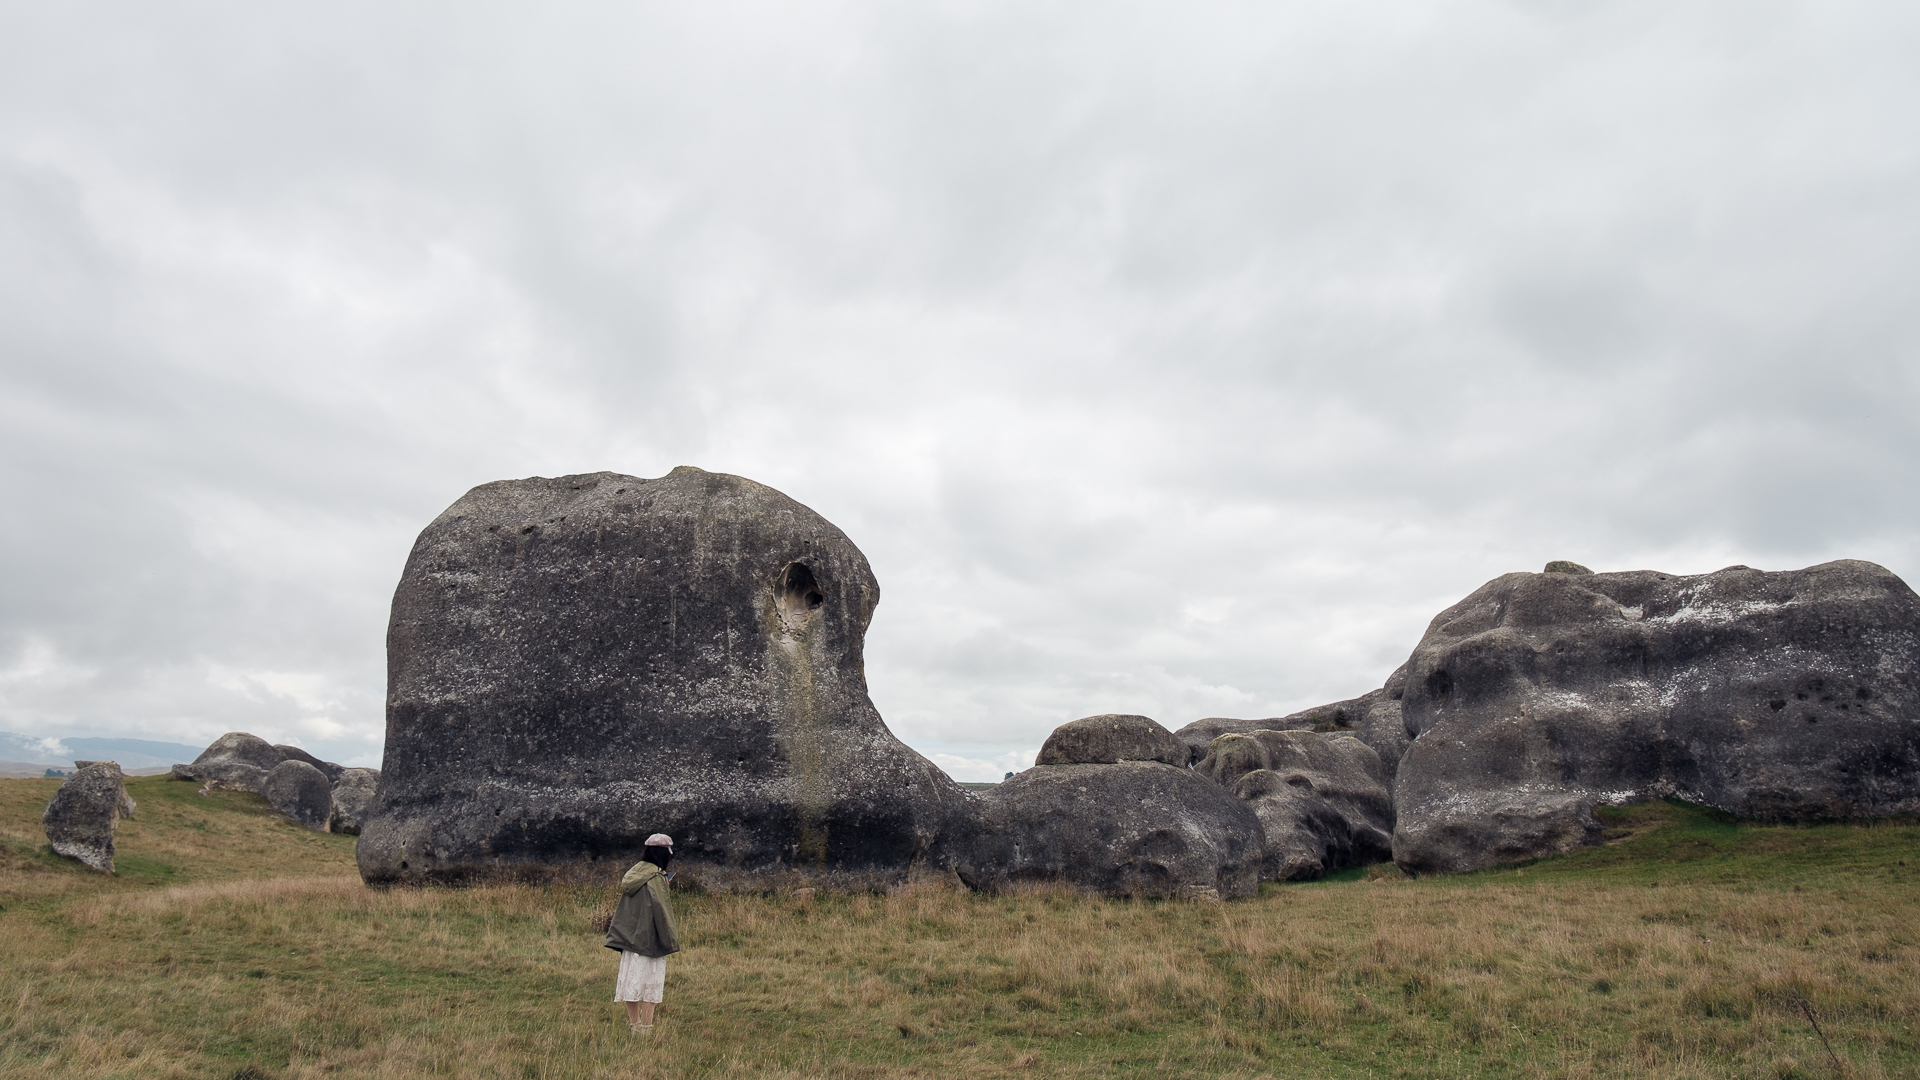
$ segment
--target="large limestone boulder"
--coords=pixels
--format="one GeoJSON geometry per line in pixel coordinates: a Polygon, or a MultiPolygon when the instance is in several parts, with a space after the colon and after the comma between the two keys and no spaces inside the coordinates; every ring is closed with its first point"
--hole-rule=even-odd
{"type": "Polygon", "coordinates": [[[328,831],[332,812],[331,786],[325,773],[303,760],[287,759],[270,771],[258,792],[278,811],[304,827],[318,831],[328,831]]]}
{"type": "Polygon", "coordinates": [[[108,873],[114,873],[114,836],[120,817],[134,814],[135,804],[125,790],[123,773],[117,763],[110,761],[77,763],[76,771],[64,781],[43,813],[42,823],[51,847],[57,853],[108,873]]]}
{"type": "Polygon", "coordinates": [[[1912,814],[1920,810],[1920,599],[1895,575],[1872,563],[1842,560],[1797,571],[1768,573],[1740,566],[1694,577],[1642,571],[1594,574],[1572,564],[1555,564],[1549,573],[1504,575],[1436,617],[1407,664],[1402,713],[1411,742],[1395,781],[1395,859],[1412,872],[1457,871],[1564,851],[1598,837],[1595,805],[1671,795],[1751,818],[1772,820],[1912,814]]]}
{"type": "Polygon", "coordinates": [[[1311,880],[1346,867],[1382,862],[1392,857],[1393,807],[1387,778],[1378,753],[1351,734],[1329,735],[1306,729],[1223,735],[1212,744],[1209,755],[1194,768],[1252,806],[1261,823],[1266,845],[1261,877],[1272,880],[1311,880]]]}
{"type": "Polygon", "coordinates": [[[1260,822],[1248,804],[1187,768],[1156,761],[1122,761],[1117,763],[1037,765],[995,786],[983,797],[978,836],[959,873],[968,886],[996,891],[1024,883],[1056,883],[1099,895],[1162,897],[1203,895],[1229,898],[1256,893],[1263,849],[1260,822]]]}
{"type": "Polygon", "coordinates": [[[345,771],[345,767],[336,763],[325,761],[303,749],[290,745],[274,744],[273,749],[280,757],[282,761],[301,761],[317,769],[324,774],[330,784],[335,783],[345,771]]]}
{"type": "Polygon", "coordinates": [[[416,542],[394,597],[388,639],[387,732],[382,777],[356,847],[362,875],[371,882],[547,872],[636,859],[647,834],[666,831],[676,839],[677,862],[710,884],[764,882],[783,875],[872,884],[898,879],[911,867],[949,865],[945,842],[969,813],[966,792],[889,732],[866,693],[862,646],[880,591],[865,557],[841,531],[802,504],[751,480],[684,467],[652,480],[610,473],[496,482],[473,489],[427,527],[416,542]]]}
{"type": "Polygon", "coordinates": [[[331,788],[330,832],[359,836],[368,810],[376,794],[380,775],[378,770],[362,768],[348,768],[343,771],[331,788]]]}
{"type": "Polygon", "coordinates": [[[1185,745],[1164,727],[1146,716],[1105,714],[1080,719],[1058,727],[1045,742],[1036,757],[1036,765],[1074,764],[1107,764],[1125,761],[1158,761],[1166,764],[1186,766],[1189,756],[1185,745]]]}
{"type": "Polygon", "coordinates": [[[259,792],[268,774],[285,759],[277,747],[256,736],[242,732],[232,732],[219,737],[191,763],[174,765],[170,773],[173,779],[207,783],[226,789],[259,792]]]}

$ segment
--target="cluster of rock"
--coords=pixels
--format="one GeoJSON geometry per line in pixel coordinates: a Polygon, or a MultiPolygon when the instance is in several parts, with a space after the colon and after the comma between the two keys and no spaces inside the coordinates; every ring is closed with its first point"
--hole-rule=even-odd
{"type": "Polygon", "coordinates": [[[76,770],[61,785],[43,813],[42,822],[52,850],[60,855],[73,858],[90,867],[110,874],[114,872],[115,834],[120,818],[134,816],[137,806],[125,790],[124,776],[119,765],[112,761],[75,761],[76,770]]]}
{"type": "Polygon", "coordinates": [[[379,770],[346,767],[322,760],[297,747],[272,744],[252,734],[234,732],[217,738],[193,763],[175,765],[170,772],[172,779],[202,783],[204,787],[260,793],[275,809],[301,825],[314,830],[359,835],[380,779],[379,770]]]}
{"type": "Polygon", "coordinates": [[[1596,838],[1596,805],[1672,795],[1760,818],[1876,816],[1920,812],[1920,597],[1872,563],[1840,562],[1777,575],[1736,567],[1708,575],[1594,574],[1570,563],[1497,579],[1436,618],[1407,662],[1374,692],[1282,718],[1200,720],[1172,733],[1144,716],[1092,716],[1056,730],[1032,767],[983,794],[970,794],[890,734],[866,694],[862,644],[880,591],[863,555],[836,527],[783,494],[743,479],[683,467],[655,481],[609,473],[496,483],[473,489],[420,534],[396,593],[390,627],[386,775],[366,813],[357,857],[368,882],[544,874],[606,860],[623,866],[655,830],[674,834],[681,861],[711,885],[880,884],[923,870],[954,873],[978,889],[1053,882],[1107,894],[1239,897],[1266,880],[1300,879],[1390,858],[1412,872],[1457,871],[1552,853],[1596,838]]]}

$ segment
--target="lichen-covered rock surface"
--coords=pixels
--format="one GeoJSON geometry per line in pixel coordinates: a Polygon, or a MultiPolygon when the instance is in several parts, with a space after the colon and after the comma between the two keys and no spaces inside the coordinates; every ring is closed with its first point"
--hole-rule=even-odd
{"type": "Polygon", "coordinates": [[[1021,884],[1058,884],[1101,895],[1168,897],[1195,895],[1214,888],[1223,899],[1255,894],[1264,846],[1259,819],[1246,803],[1187,768],[1154,761],[1125,761],[1108,764],[1036,765],[995,786],[983,797],[978,832],[959,873],[975,889],[1000,890],[1021,884]]]}
{"type": "Polygon", "coordinates": [[[1186,746],[1162,725],[1145,716],[1122,714],[1103,714],[1074,721],[1056,728],[1036,755],[1036,765],[1074,764],[1108,764],[1126,761],[1157,761],[1172,765],[1187,766],[1189,756],[1186,746]]]}
{"type": "Polygon", "coordinates": [[[43,813],[43,828],[53,851],[108,873],[114,872],[114,834],[120,818],[134,813],[134,803],[125,790],[123,773],[116,762],[96,761],[82,765],[62,783],[43,813]]]}
{"type": "Polygon", "coordinates": [[[332,786],[329,830],[339,834],[358,835],[377,791],[380,771],[366,768],[346,768],[332,786]]]}
{"type": "Polygon", "coordinates": [[[798,877],[850,884],[896,881],[913,868],[951,865],[949,841],[967,832],[968,798],[942,771],[894,738],[867,697],[862,644],[880,592],[865,557],[841,531],[802,504],[751,480],[684,467],[656,480],[606,473],[497,482],[473,489],[423,530],[394,596],[388,639],[387,731],[382,776],[356,847],[362,875],[371,882],[551,871],[635,860],[647,835],[663,831],[676,838],[676,867],[720,887],[798,877]]]}
{"type": "Polygon", "coordinates": [[[1797,571],[1769,573],[1739,566],[1695,577],[1652,572],[1580,573],[1578,568],[1504,575],[1436,617],[1407,664],[1402,715],[1412,742],[1400,762],[1395,784],[1394,858],[1414,872],[1460,871],[1564,851],[1597,838],[1594,806],[1669,795],[1763,821],[1920,813],[1920,598],[1893,573],[1865,561],[1837,561],[1797,571]]]}
{"type": "Polygon", "coordinates": [[[213,784],[222,788],[258,793],[269,773],[285,759],[279,749],[265,740],[245,732],[230,732],[216,739],[191,763],[174,765],[170,773],[173,779],[213,784]]]}
{"type": "Polygon", "coordinates": [[[1270,880],[1311,880],[1347,867],[1383,862],[1392,856],[1393,809],[1388,781],[1378,753],[1354,736],[1303,730],[1264,730],[1218,737],[1195,770],[1252,806],[1261,823],[1266,845],[1261,877],[1270,880]]]}

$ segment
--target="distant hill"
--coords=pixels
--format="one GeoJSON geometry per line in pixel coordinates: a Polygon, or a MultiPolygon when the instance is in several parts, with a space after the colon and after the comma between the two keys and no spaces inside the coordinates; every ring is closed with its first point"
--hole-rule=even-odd
{"type": "Polygon", "coordinates": [[[205,748],[172,742],[125,738],[47,738],[0,732],[0,757],[13,767],[31,766],[71,768],[75,760],[115,760],[125,769],[163,769],[173,764],[193,761],[205,748]]]}

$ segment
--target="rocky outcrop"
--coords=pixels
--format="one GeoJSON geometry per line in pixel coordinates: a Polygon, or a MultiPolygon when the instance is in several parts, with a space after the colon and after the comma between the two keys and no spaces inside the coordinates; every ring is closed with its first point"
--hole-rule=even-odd
{"type": "Polygon", "coordinates": [[[318,831],[328,831],[332,809],[331,786],[325,773],[313,765],[299,759],[287,759],[270,771],[261,785],[260,793],[274,809],[304,827],[318,831]]]}
{"type": "Polygon", "coordinates": [[[343,766],[322,760],[299,747],[272,744],[256,736],[241,731],[222,735],[206,748],[192,764],[175,764],[169,774],[173,779],[198,782],[221,788],[259,793],[269,774],[285,761],[301,761],[320,771],[331,785],[345,770],[343,766]]]}
{"type": "Polygon", "coordinates": [[[1356,698],[1327,704],[1280,717],[1249,719],[1213,717],[1189,723],[1173,734],[1188,747],[1190,761],[1196,764],[1207,755],[1214,740],[1225,734],[1247,734],[1264,730],[1297,730],[1351,734],[1376,751],[1389,782],[1393,779],[1400,759],[1410,741],[1401,714],[1400,703],[1406,682],[1404,665],[1391,675],[1384,686],[1356,698]]]}
{"type": "Polygon", "coordinates": [[[208,746],[193,763],[174,765],[170,773],[173,779],[207,783],[226,789],[258,792],[267,775],[284,760],[277,748],[265,740],[244,732],[234,732],[223,735],[208,746]]]}
{"type": "Polygon", "coordinates": [[[317,769],[324,774],[330,785],[337,782],[342,774],[346,771],[344,766],[323,760],[301,748],[289,745],[276,744],[272,747],[282,761],[301,761],[317,769]]]}
{"type": "Polygon", "coordinates": [[[1220,736],[1194,771],[1218,783],[1255,809],[1266,841],[1261,877],[1271,880],[1309,880],[1343,868],[1386,861],[1392,852],[1393,807],[1387,778],[1378,754],[1351,734],[1330,735],[1309,730],[1261,731],[1220,736]]]}
{"type": "Polygon", "coordinates": [[[375,796],[380,775],[378,770],[359,768],[349,768],[344,770],[332,786],[329,830],[333,832],[358,836],[361,831],[368,810],[375,796]]]}
{"type": "Polygon", "coordinates": [[[541,873],[637,858],[646,835],[665,831],[676,839],[676,865],[709,882],[761,883],[794,875],[853,884],[898,880],[910,867],[951,865],[950,839],[967,834],[968,798],[942,771],[892,737],[866,694],[863,638],[880,593],[866,559],[844,534],[816,513],[775,490],[738,477],[681,468],[653,481],[610,473],[492,483],[471,490],[425,529],[414,546],[394,598],[388,637],[387,735],[381,781],[356,846],[361,872],[371,882],[541,873]]]}
{"type": "Polygon", "coordinates": [[[1769,573],[1738,566],[1707,575],[1683,576],[1652,572],[1590,573],[1573,564],[1499,577],[1435,618],[1407,664],[1402,713],[1412,743],[1401,760],[1395,784],[1394,858],[1413,872],[1459,871],[1564,851],[1597,838],[1596,805],[1670,795],[1763,821],[1920,813],[1920,600],[1899,578],[1870,562],[1840,561],[1791,572],[1769,573]]]}
{"type": "Polygon", "coordinates": [[[120,817],[134,814],[135,804],[125,791],[124,777],[117,763],[110,761],[86,762],[63,782],[43,813],[43,826],[52,850],[104,872],[113,873],[115,852],[114,836],[120,817]]]}
{"type": "Polygon", "coordinates": [[[1024,884],[1057,884],[1100,895],[1166,897],[1205,895],[1211,889],[1227,899],[1256,893],[1263,849],[1260,822],[1249,805],[1185,767],[1154,761],[1124,761],[1116,763],[1036,765],[997,785],[983,797],[978,834],[958,873],[971,888],[999,891],[1024,884]]]}
{"type": "Polygon", "coordinates": [[[1058,727],[1045,742],[1035,758],[1038,765],[1078,764],[1108,764],[1126,761],[1158,761],[1166,764],[1184,766],[1190,762],[1186,746],[1164,727],[1147,717],[1135,715],[1105,714],[1080,719],[1058,727]]]}

